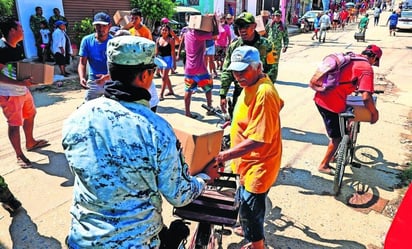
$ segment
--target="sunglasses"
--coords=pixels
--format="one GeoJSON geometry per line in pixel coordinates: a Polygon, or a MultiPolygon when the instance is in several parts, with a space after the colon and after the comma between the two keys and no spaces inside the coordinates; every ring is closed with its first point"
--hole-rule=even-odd
{"type": "Polygon", "coordinates": [[[152,68],[146,70],[151,74],[154,74],[155,70],[156,72],[157,67],[154,67],[152,68]]]}
{"type": "Polygon", "coordinates": [[[252,26],[249,24],[244,24],[243,25],[239,25],[236,27],[240,30],[241,29],[247,29],[252,26]]]}

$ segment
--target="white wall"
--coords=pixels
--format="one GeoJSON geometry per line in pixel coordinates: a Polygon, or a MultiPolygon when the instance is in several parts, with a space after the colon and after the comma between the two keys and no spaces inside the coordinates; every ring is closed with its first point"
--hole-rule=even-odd
{"type": "Polygon", "coordinates": [[[63,5],[62,0],[35,0],[37,1],[29,0],[16,0],[16,6],[17,10],[18,18],[22,25],[24,33],[24,38],[23,42],[26,56],[28,58],[33,58],[37,57],[37,55],[34,36],[30,28],[30,16],[35,14],[35,7],[40,6],[43,10],[43,16],[48,20],[53,14],[53,8],[59,8],[61,15],[65,16],[64,15],[63,5]]]}

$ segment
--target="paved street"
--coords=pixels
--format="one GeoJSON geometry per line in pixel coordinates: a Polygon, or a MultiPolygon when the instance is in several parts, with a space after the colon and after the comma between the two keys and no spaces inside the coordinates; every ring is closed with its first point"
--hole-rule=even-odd
{"type": "MultiPolygon", "coordinates": [[[[392,219],[384,214],[385,205],[398,197],[398,191],[394,187],[398,182],[396,175],[408,160],[405,134],[410,136],[406,121],[412,105],[412,88],[410,81],[412,32],[398,32],[396,37],[389,37],[388,27],[384,26],[389,12],[383,12],[380,26],[374,27],[371,19],[365,42],[357,42],[352,38],[356,27],[352,23],[345,32],[328,32],[326,43],[320,44],[310,39],[311,33],[292,35],[288,51],[281,57],[279,77],[276,86],[280,95],[285,101],[285,106],[281,112],[283,145],[282,169],[277,182],[270,191],[267,201],[267,214],[265,228],[268,248],[287,249],[351,248],[382,248],[383,239],[392,219]],[[336,198],[332,195],[333,177],[317,173],[317,166],[325,151],[328,142],[321,119],[312,101],[314,92],[306,86],[318,62],[328,53],[343,51],[361,52],[369,42],[382,46],[383,54],[380,67],[375,69],[377,87],[385,88],[385,94],[378,96],[380,119],[376,125],[363,123],[358,141],[362,148],[357,158],[363,162],[361,169],[348,169],[345,175],[343,194],[336,198]],[[354,208],[346,204],[356,191],[363,191],[372,195],[358,195],[362,198],[369,198],[363,206],[354,208]]],[[[27,152],[27,156],[35,163],[32,169],[21,169],[15,162],[15,155],[7,136],[7,126],[4,117],[0,114],[0,157],[1,163],[0,174],[4,176],[12,191],[23,204],[21,212],[12,219],[5,210],[0,209],[0,248],[14,249],[45,248],[56,249],[65,248],[64,243],[70,224],[69,210],[72,198],[73,178],[68,168],[61,144],[61,123],[83,102],[84,90],[33,92],[38,109],[34,131],[36,137],[48,139],[52,145],[34,152],[27,152]]],[[[172,113],[184,113],[183,67],[178,66],[178,75],[170,76],[176,96],[168,96],[159,104],[158,113],[163,116],[172,113]]],[[[201,91],[192,96],[192,111],[201,116],[200,120],[214,125],[218,119],[206,115],[200,104],[205,102],[205,95],[201,91]]],[[[223,237],[223,248],[237,249],[246,242],[236,235],[223,237]]],[[[173,220],[171,207],[165,202],[163,213],[167,225],[173,220]]],[[[219,80],[215,80],[213,92],[213,105],[218,106],[219,80]]],[[[156,78],[156,87],[160,90],[161,80],[156,78]]]]}

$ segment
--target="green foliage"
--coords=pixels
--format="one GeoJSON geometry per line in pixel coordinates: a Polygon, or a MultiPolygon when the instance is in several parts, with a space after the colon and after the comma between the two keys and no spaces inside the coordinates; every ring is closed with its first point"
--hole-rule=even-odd
{"type": "Polygon", "coordinates": [[[14,1],[12,0],[0,0],[0,16],[8,16],[12,15],[12,11],[14,6],[14,1]]]}
{"type": "Polygon", "coordinates": [[[90,34],[94,32],[94,28],[92,24],[92,19],[90,18],[85,18],[79,22],[75,22],[73,26],[73,30],[74,36],[72,42],[73,43],[79,46],[81,41],[83,37],[90,34]]]}
{"type": "Polygon", "coordinates": [[[150,22],[152,25],[155,21],[159,21],[164,17],[171,18],[175,12],[174,7],[175,7],[175,3],[170,0],[131,0],[131,4],[133,8],[138,8],[141,10],[143,17],[147,20],[145,23],[147,26],[150,22]]]}
{"type": "Polygon", "coordinates": [[[411,162],[407,164],[409,167],[402,171],[399,177],[401,181],[400,185],[403,186],[408,186],[412,181],[412,162],[411,162]]]}

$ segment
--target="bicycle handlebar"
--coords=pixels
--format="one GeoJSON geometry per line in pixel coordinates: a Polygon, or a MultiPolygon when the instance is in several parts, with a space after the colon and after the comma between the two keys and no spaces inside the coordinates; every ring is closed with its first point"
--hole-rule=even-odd
{"type": "Polygon", "coordinates": [[[200,105],[209,112],[214,113],[212,114],[218,117],[222,120],[225,121],[229,121],[230,119],[229,117],[222,113],[222,111],[218,108],[210,107],[205,104],[200,105]]]}

